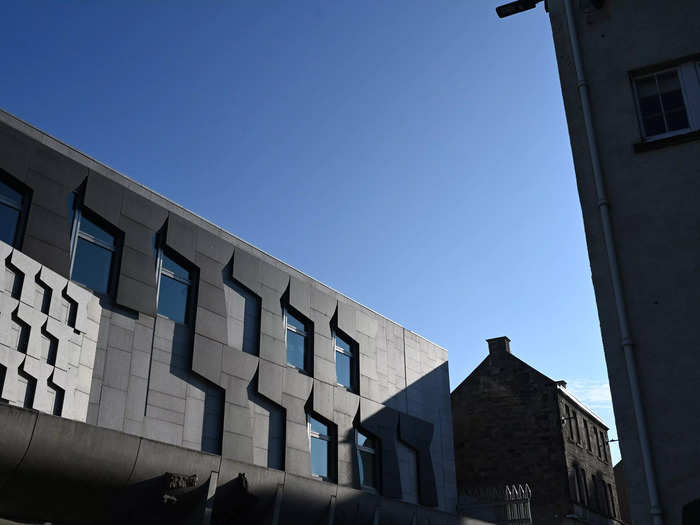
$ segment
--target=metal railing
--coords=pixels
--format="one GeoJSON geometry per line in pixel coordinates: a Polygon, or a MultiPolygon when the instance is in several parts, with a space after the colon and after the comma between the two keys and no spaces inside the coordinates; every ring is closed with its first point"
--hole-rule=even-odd
{"type": "Polygon", "coordinates": [[[532,525],[532,518],[530,502],[532,496],[532,492],[528,484],[508,484],[502,487],[473,487],[460,489],[458,500],[458,512],[462,515],[494,522],[500,525],[532,525]]]}

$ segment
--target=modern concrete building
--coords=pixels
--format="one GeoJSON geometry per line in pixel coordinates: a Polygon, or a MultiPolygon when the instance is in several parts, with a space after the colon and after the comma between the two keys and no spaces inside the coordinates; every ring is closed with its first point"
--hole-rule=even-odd
{"type": "MultiPolygon", "coordinates": [[[[636,525],[700,523],[700,458],[697,435],[700,431],[700,402],[696,392],[700,377],[698,345],[700,338],[700,285],[698,228],[700,217],[700,2],[689,0],[663,2],[648,0],[549,0],[545,4],[549,12],[573,154],[584,225],[622,455],[632,522],[636,525]]],[[[517,2],[510,11],[534,6],[537,2],[517,2]]]]}
{"type": "Polygon", "coordinates": [[[455,516],[456,493],[449,392],[447,351],[316,281],[148,189],[5,112],[0,113],[0,398],[0,518],[59,523],[232,523],[310,523],[451,524],[468,522],[455,516]]]}
{"type": "Polygon", "coordinates": [[[607,434],[608,427],[599,417],[574,397],[566,388],[565,382],[552,380],[513,355],[508,337],[488,339],[489,354],[451,394],[458,494],[473,494],[484,488],[503,487],[507,485],[528,485],[532,490],[531,506],[532,522],[538,525],[575,524],[580,521],[597,525],[610,525],[618,523],[619,511],[607,434]]]}

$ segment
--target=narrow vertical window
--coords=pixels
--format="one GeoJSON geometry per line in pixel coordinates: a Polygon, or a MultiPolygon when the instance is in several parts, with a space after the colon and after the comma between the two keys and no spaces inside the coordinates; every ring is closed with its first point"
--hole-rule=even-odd
{"type": "Polygon", "coordinates": [[[377,442],[372,438],[356,429],[356,446],[360,486],[365,489],[369,489],[373,491],[378,491],[378,459],[377,442]]]}
{"type": "Polygon", "coordinates": [[[178,263],[167,253],[161,247],[159,254],[158,270],[159,274],[158,301],[157,313],[180,324],[188,324],[191,316],[190,307],[192,280],[191,272],[182,265],[178,263]]]}
{"type": "Polygon", "coordinates": [[[595,432],[596,436],[597,452],[597,456],[602,459],[602,452],[600,435],[598,431],[595,432]]]}
{"type": "Polygon", "coordinates": [[[610,517],[614,518],[618,517],[616,515],[616,511],[614,499],[613,494],[612,487],[610,483],[606,483],[607,495],[610,513],[610,517]]]}
{"type": "Polygon", "coordinates": [[[569,406],[565,404],[565,408],[566,420],[568,424],[569,432],[569,437],[572,441],[574,438],[573,425],[571,411],[569,406]]]}
{"type": "Polygon", "coordinates": [[[287,309],[285,310],[286,332],[286,347],[287,363],[307,373],[310,371],[309,330],[306,323],[287,309]]]}
{"type": "Polygon", "coordinates": [[[308,418],[308,423],[310,454],[311,472],[314,476],[320,477],[330,482],[334,474],[332,467],[332,461],[334,450],[334,440],[332,436],[328,425],[309,415],[308,418]]]}
{"type": "Polygon", "coordinates": [[[573,410],[572,411],[572,418],[574,425],[575,436],[575,440],[577,443],[581,443],[581,439],[577,413],[573,410]]]}
{"type": "Polygon", "coordinates": [[[0,240],[11,246],[16,247],[20,246],[20,240],[22,225],[26,217],[26,213],[28,197],[26,191],[19,191],[19,184],[8,184],[4,179],[7,178],[0,173],[0,206],[0,240]]]}
{"type": "Polygon", "coordinates": [[[71,279],[85,286],[98,294],[106,295],[112,293],[116,273],[115,269],[119,244],[115,229],[90,212],[82,208],[76,198],[76,203],[73,216],[72,240],[71,245],[71,279]]]}
{"type": "Polygon", "coordinates": [[[586,434],[586,446],[588,451],[592,450],[591,446],[590,431],[588,423],[586,419],[583,420],[583,421],[585,436],[586,434]]]}
{"type": "Polygon", "coordinates": [[[586,473],[584,469],[578,467],[579,482],[581,489],[581,503],[586,506],[587,506],[589,502],[588,485],[586,477],[586,473]]]}
{"type": "Polygon", "coordinates": [[[357,391],[357,382],[356,378],[357,374],[357,358],[355,349],[349,341],[336,332],[334,335],[335,347],[335,355],[337,383],[349,390],[355,392],[357,391]]]}
{"type": "Polygon", "coordinates": [[[606,463],[608,459],[607,454],[607,440],[604,432],[601,430],[600,432],[599,430],[600,435],[601,449],[601,458],[606,463]]]}

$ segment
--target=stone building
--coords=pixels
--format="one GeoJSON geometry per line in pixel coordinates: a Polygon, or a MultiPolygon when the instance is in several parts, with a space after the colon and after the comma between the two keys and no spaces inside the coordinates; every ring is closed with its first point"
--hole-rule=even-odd
{"type": "Polygon", "coordinates": [[[700,403],[696,391],[700,376],[697,342],[700,338],[700,287],[698,227],[700,220],[700,26],[700,1],[688,0],[669,2],[630,0],[597,2],[549,0],[548,4],[580,200],[620,445],[632,523],[642,525],[700,523],[700,458],[697,435],[700,430],[700,403]]]}
{"type": "Polygon", "coordinates": [[[472,493],[481,488],[502,487],[508,484],[528,485],[532,491],[531,508],[533,523],[540,525],[576,523],[581,520],[591,524],[616,524],[619,513],[607,433],[608,428],[601,419],[574,397],[566,388],[565,382],[552,380],[513,355],[508,337],[488,339],[489,354],[451,394],[458,493],[472,493]]]}
{"type": "MultiPolygon", "coordinates": [[[[651,0],[545,0],[544,5],[550,19],[582,213],[620,445],[632,523],[643,525],[700,523],[700,459],[696,437],[700,429],[700,403],[695,390],[700,381],[698,361],[700,275],[697,262],[700,257],[698,238],[700,180],[698,162],[700,147],[700,2],[689,0],[662,2],[651,0]]],[[[520,0],[496,8],[501,17],[536,7],[541,2],[520,0]]]]}
{"type": "Polygon", "coordinates": [[[5,112],[0,114],[0,398],[0,518],[59,523],[232,523],[381,523],[467,523],[455,515],[456,494],[447,361],[447,351],[268,255],[174,203],[5,112]]]}

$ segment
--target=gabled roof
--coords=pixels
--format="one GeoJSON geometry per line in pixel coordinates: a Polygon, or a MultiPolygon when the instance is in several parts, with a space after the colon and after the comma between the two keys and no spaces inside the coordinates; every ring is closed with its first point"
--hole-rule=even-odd
{"type": "MultiPolygon", "coordinates": [[[[556,386],[557,390],[573,405],[579,410],[587,414],[592,419],[605,428],[605,430],[610,430],[604,421],[582,402],[577,398],[564,386],[566,382],[553,380],[530,365],[517,357],[511,353],[498,354],[500,359],[512,359],[517,361],[519,365],[538,375],[545,382],[549,383],[553,386],[556,386]]],[[[492,356],[488,354],[482,361],[450,394],[452,396],[459,391],[462,387],[470,382],[473,377],[477,376],[481,369],[487,365],[492,356]]]]}

